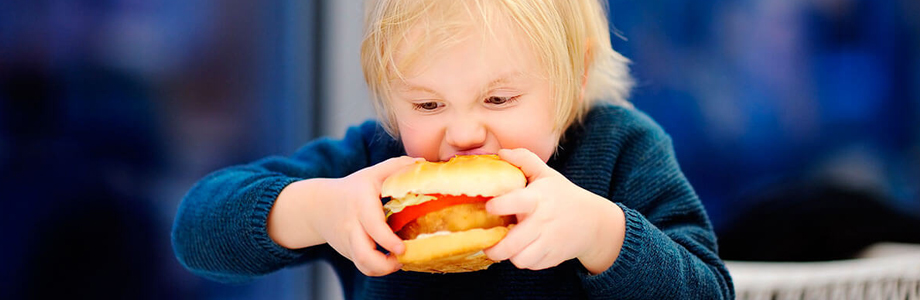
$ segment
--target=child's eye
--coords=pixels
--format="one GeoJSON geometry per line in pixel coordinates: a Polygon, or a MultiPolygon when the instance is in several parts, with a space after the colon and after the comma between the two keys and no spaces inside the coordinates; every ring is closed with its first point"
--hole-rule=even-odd
{"type": "Polygon", "coordinates": [[[506,104],[511,103],[517,100],[518,96],[506,97],[505,97],[492,96],[485,99],[485,102],[489,104],[496,105],[502,105],[506,104]]]}
{"type": "Polygon", "coordinates": [[[415,110],[428,112],[436,110],[439,108],[444,106],[444,104],[439,102],[430,101],[430,102],[413,103],[413,107],[415,110]]]}

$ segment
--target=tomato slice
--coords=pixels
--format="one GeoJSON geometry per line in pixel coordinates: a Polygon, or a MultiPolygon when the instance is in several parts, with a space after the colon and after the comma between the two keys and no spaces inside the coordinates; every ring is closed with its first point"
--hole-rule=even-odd
{"type": "Polygon", "coordinates": [[[421,204],[406,207],[400,212],[392,214],[387,220],[388,224],[394,232],[401,230],[405,225],[418,218],[430,212],[437,211],[450,206],[469,203],[485,202],[493,197],[479,196],[453,195],[430,194],[427,196],[433,196],[438,199],[428,201],[421,204]]]}

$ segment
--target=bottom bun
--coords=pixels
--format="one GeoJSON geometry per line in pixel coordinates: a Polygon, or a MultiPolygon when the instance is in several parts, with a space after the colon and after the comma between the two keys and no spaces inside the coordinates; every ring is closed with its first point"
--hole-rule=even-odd
{"type": "Polygon", "coordinates": [[[403,264],[402,270],[409,271],[436,273],[448,273],[469,272],[483,270],[493,263],[481,250],[492,246],[499,242],[507,233],[510,228],[502,226],[498,226],[488,229],[480,228],[423,238],[404,241],[406,246],[404,254],[397,256],[398,261],[403,264]]]}

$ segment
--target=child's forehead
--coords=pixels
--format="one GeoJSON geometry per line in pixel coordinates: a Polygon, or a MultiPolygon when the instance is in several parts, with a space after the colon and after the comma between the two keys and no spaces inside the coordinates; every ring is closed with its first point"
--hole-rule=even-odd
{"type": "Polygon", "coordinates": [[[466,85],[470,88],[485,89],[490,89],[502,86],[516,86],[533,79],[545,76],[546,70],[534,56],[532,52],[514,51],[515,46],[510,46],[508,41],[497,42],[494,46],[489,43],[480,43],[472,41],[454,45],[448,48],[435,50],[430,47],[424,47],[411,58],[412,62],[402,63],[407,58],[397,55],[395,69],[401,75],[392,77],[397,84],[396,88],[402,91],[410,91],[425,92],[414,87],[421,86],[436,86],[447,80],[455,84],[466,85]]]}

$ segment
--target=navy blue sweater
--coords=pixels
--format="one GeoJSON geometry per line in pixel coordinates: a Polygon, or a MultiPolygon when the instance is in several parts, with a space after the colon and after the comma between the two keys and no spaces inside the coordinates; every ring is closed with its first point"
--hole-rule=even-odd
{"type": "Polygon", "coordinates": [[[310,178],[339,178],[363,168],[405,153],[398,141],[388,136],[377,123],[371,121],[350,129],[342,140],[322,139],[311,142],[290,157],[269,157],[250,164],[231,167],[212,173],[198,182],[182,200],[174,223],[172,239],[175,252],[180,262],[195,274],[222,282],[242,282],[290,266],[316,259],[325,259],[331,262],[342,281],[347,299],[463,298],[468,299],[558,299],[581,298],[626,299],[734,299],[730,275],[716,252],[716,240],[704,208],[677,164],[669,136],[652,120],[638,110],[605,105],[592,109],[582,125],[573,126],[566,134],[566,139],[548,163],[574,183],[619,205],[626,215],[626,233],[621,252],[612,266],[600,274],[591,276],[575,258],[552,268],[538,271],[516,269],[508,260],[495,264],[485,271],[451,274],[431,274],[400,271],[383,277],[367,277],[326,244],[297,250],[286,249],[273,242],[266,231],[268,213],[282,188],[294,181],[310,178]]]}

